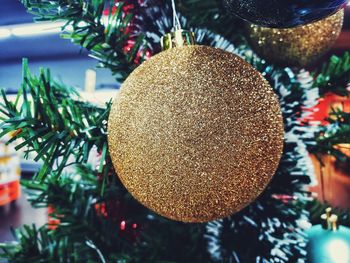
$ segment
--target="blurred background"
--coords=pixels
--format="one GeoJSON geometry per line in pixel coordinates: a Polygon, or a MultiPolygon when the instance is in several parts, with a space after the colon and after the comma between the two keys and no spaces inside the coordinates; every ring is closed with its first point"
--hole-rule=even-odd
{"type": "MultiPolygon", "coordinates": [[[[51,69],[53,75],[63,80],[67,84],[79,89],[85,98],[100,102],[108,100],[114,96],[119,85],[114,79],[109,70],[101,69],[96,69],[97,61],[89,57],[86,51],[66,40],[60,38],[60,28],[63,23],[44,23],[39,25],[33,23],[33,18],[17,0],[1,0],[0,11],[0,88],[5,89],[8,94],[15,94],[20,86],[21,80],[21,74],[22,58],[25,57],[29,59],[30,70],[34,73],[38,72],[40,67],[46,67],[51,69]]],[[[44,224],[48,219],[46,210],[33,209],[26,200],[25,193],[20,193],[19,176],[29,177],[33,175],[39,164],[24,160],[16,154],[13,148],[4,146],[4,142],[1,142],[0,150],[0,242],[13,239],[9,228],[31,223],[44,224]]],[[[328,54],[340,54],[350,49],[350,5],[346,10],[345,22],[342,33],[334,47],[328,54]]],[[[328,55],[323,59],[327,59],[328,55]]]]}
{"type": "MultiPolygon", "coordinates": [[[[78,88],[83,89],[85,84],[85,78],[86,70],[96,68],[96,60],[89,58],[86,52],[79,47],[74,45],[68,40],[61,39],[59,35],[61,23],[46,23],[38,25],[33,23],[33,17],[27,13],[22,4],[16,0],[1,0],[0,15],[0,87],[4,88],[9,92],[16,92],[21,80],[21,61],[23,57],[28,57],[31,69],[34,73],[41,67],[46,67],[52,69],[52,73],[61,78],[68,84],[78,88]]],[[[96,88],[117,88],[116,83],[108,70],[100,69],[96,69],[96,88]]]]}

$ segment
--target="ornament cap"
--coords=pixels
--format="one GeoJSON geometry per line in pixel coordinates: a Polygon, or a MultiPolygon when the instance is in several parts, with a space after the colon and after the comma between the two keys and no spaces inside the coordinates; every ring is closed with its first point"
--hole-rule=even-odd
{"type": "Polygon", "coordinates": [[[331,230],[333,231],[337,231],[338,229],[338,216],[333,214],[333,216],[332,214],[329,220],[331,224],[331,230]]]}
{"type": "Polygon", "coordinates": [[[181,47],[195,44],[195,36],[194,32],[187,30],[180,29],[176,29],[176,30],[170,33],[165,34],[161,39],[161,42],[162,50],[165,50],[177,47],[181,47]]]}

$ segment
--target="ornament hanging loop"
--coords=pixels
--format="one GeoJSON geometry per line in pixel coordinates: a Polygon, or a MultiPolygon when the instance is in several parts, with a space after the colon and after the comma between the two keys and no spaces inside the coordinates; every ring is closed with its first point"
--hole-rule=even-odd
{"type": "Polygon", "coordinates": [[[191,31],[182,29],[181,26],[180,20],[176,10],[175,0],[172,0],[173,22],[173,29],[171,33],[168,33],[164,35],[161,39],[161,44],[162,50],[166,50],[172,48],[178,47],[182,47],[195,44],[195,34],[191,31]]]}
{"type": "Polygon", "coordinates": [[[181,30],[181,25],[180,20],[177,13],[176,7],[175,0],[171,0],[172,4],[173,18],[173,27],[174,31],[181,30]]]}

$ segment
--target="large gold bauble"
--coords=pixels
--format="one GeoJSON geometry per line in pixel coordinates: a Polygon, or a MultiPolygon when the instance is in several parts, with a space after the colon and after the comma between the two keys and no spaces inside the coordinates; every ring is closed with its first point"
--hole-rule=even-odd
{"type": "Polygon", "coordinates": [[[322,56],[333,46],[341,31],[344,17],[344,10],[340,10],[335,14],[317,22],[294,28],[286,29],[281,29],[262,27],[252,24],[248,25],[248,39],[254,51],[261,57],[271,63],[284,66],[306,66],[316,61],[322,56]]]}
{"type": "Polygon", "coordinates": [[[142,64],[127,78],[113,104],[108,123],[108,133],[109,151],[118,175],[125,186],[134,197],[148,208],[168,218],[186,222],[203,222],[225,217],[240,210],[252,202],[264,190],[278,166],[283,146],[283,123],[279,103],[272,89],[264,78],[253,67],[237,56],[219,49],[203,46],[189,46],[181,48],[174,48],[160,53],[142,64]]]}

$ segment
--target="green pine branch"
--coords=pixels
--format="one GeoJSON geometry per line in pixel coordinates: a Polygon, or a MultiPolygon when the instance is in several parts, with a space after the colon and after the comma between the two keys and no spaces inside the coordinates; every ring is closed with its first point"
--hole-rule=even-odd
{"type": "Polygon", "coordinates": [[[315,144],[309,146],[311,152],[318,156],[325,155],[331,155],[335,157],[339,161],[346,163],[350,163],[350,157],[339,148],[339,144],[350,144],[350,113],[345,112],[339,109],[333,109],[329,116],[327,120],[329,124],[320,128],[318,133],[316,135],[315,144]]]}
{"type": "MultiPolygon", "coordinates": [[[[317,156],[321,160],[321,155],[332,155],[339,161],[345,163],[350,161],[350,157],[343,152],[337,145],[350,143],[350,114],[338,109],[332,109],[332,111],[327,119],[328,123],[326,126],[320,126],[317,133],[316,132],[314,141],[310,142],[308,146],[309,151],[317,156]]],[[[330,58],[329,62],[325,63],[319,71],[314,73],[315,77],[315,80],[312,88],[318,88],[319,90],[320,96],[324,96],[328,93],[333,93],[340,96],[349,96],[350,74],[350,55],[347,51],[342,57],[334,56],[330,58]]]]}
{"type": "MultiPolygon", "coordinates": [[[[36,161],[42,160],[44,164],[37,175],[37,180],[42,180],[51,172],[61,173],[64,168],[75,163],[86,163],[92,148],[96,147],[99,152],[107,153],[107,120],[111,104],[109,102],[105,108],[100,108],[89,103],[80,100],[75,90],[51,79],[50,70],[41,69],[39,77],[30,74],[26,60],[24,60],[23,69],[23,82],[15,101],[9,101],[4,92],[2,90],[3,103],[0,104],[0,111],[3,115],[1,118],[2,122],[0,126],[0,138],[6,134],[11,133],[13,137],[8,142],[17,141],[20,143],[15,147],[17,151],[23,147],[27,158],[31,152],[36,155],[34,159],[36,161]]],[[[111,163],[107,160],[106,154],[101,154],[106,158],[102,158],[101,163],[111,163]]],[[[111,167],[104,167],[107,170],[111,167]]],[[[102,169],[98,172],[103,172],[102,169]]]]}
{"type": "Polygon", "coordinates": [[[123,1],[116,5],[111,1],[107,5],[105,0],[22,0],[22,2],[29,12],[35,16],[35,21],[66,21],[63,31],[62,37],[70,40],[91,52],[91,56],[100,62],[99,67],[110,68],[117,81],[123,81],[132,71],[137,66],[135,60],[141,55],[141,62],[143,58],[142,55],[146,49],[146,43],[142,34],[131,36],[128,29],[132,25],[133,14],[123,12],[123,1]],[[125,49],[131,37],[135,43],[131,46],[129,51],[125,49]],[[108,16],[103,15],[104,10],[108,10],[108,16]]]}
{"type": "Polygon", "coordinates": [[[350,82],[350,55],[347,51],[342,57],[332,56],[329,61],[323,65],[320,71],[315,73],[316,77],[313,87],[318,88],[321,96],[324,96],[326,93],[331,92],[341,96],[349,96],[349,91],[347,88],[350,82]]]}
{"type": "Polygon", "coordinates": [[[50,205],[54,210],[48,215],[53,219],[60,220],[54,224],[49,222],[38,229],[35,225],[31,226],[26,225],[21,228],[13,231],[16,239],[15,243],[0,244],[0,248],[4,251],[0,257],[6,258],[11,262],[105,262],[105,256],[108,255],[108,259],[119,259],[128,258],[127,254],[129,254],[133,244],[123,237],[119,230],[120,222],[113,222],[110,218],[106,220],[96,205],[100,204],[104,202],[104,198],[100,196],[100,189],[98,189],[101,185],[93,169],[86,166],[80,166],[74,174],[66,173],[60,175],[53,173],[48,175],[44,182],[32,181],[23,181],[23,186],[30,191],[30,201],[36,207],[47,207],[50,205]]]}

